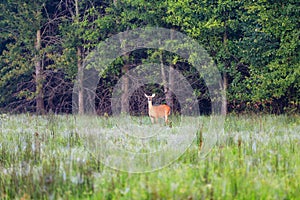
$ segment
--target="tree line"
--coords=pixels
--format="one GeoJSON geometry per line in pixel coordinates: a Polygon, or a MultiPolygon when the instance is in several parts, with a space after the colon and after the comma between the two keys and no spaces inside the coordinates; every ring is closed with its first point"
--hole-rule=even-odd
{"type": "MultiPolygon", "coordinates": [[[[129,0],[98,1],[94,0],[85,1],[73,0],[5,0],[0,2],[0,58],[0,112],[34,112],[41,114],[49,112],[62,113],[72,113],[72,92],[77,76],[84,68],[83,62],[98,44],[115,34],[140,27],[162,27],[181,32],[196,40],[204,48],[214,61],[222,77],[222,86],[226,91],[227,99],[224,103],[223,112],[252,112],[287,113],[300,112],[300,73],[299,38],[300,34],[299,5],[297,0],[276,1],[272,0],[238,1],[226,0],[220,1],[200,0],[153,0],[149,1],[129,0]]],[[[200,109],[205,115],[210,112],[211,102],[205,82],[193,67],[189,61],[172,53],[155,49],[139,49],[114,60],[102,75],[94,95],[97,114],[111,114],[111,103],[112,91],[120,78],[130,70],[142,64],[149,63],[157,63],[162,66],[170,66],[168,73],[162,73],[162,80],[169,83],[171,88],[176,82],[170,71],[174,69],[179,70],[190,83],[199,102],[200,109]]],[[[169,104],[175,112],[182,109],[171,89],[164,84],[149,84],[139,88],[128,97],[128,81],[125,76],[122,87],[122,111],[137,114],[146,113],[147,103],[143,93],[157,93],[158,97],[157,102],[169,104]]],[[[82,102],[86,96],[80,91],[78,95],[79,112],[84,113],[84,106],[82,102]]]]}

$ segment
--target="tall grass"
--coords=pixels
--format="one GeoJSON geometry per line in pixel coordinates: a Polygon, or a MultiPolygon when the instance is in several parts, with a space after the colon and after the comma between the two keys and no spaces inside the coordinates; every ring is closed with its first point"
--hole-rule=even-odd
{"type": "MultiPolygon", "coordinates": [[[[198,155],[203,142],[205,146],[205,129],[200,126],[195,141],[179,159],[163,169],[149,173],[132,174],[115,170],[105,166],[91,153],[87,150],[83,139],[78,132],[78,125],[87,126],[86,120],[106,130],[115,130],[115,118],[96,117],[92,120],[88,118],[81,117],[52,115],[46,116],[18,115],[1,115],[0,128],[0,199],[297,199],[300,195],[300,116],[227,116],[225,123],[225,133],[204,159],[198,155]]],[[[150,125],[149,119],[140,117],[137,122],[141,127],[150,125]]],[[[176,122],[170,130],[176,130],[176,122]]],[[[208,120],[207,116],[202,118],[203,121],[208,120]]]]}

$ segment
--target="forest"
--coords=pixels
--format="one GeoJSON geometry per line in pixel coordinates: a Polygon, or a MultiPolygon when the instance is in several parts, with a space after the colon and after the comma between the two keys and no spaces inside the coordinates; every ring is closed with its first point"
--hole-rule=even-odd
{"type": "Polygon", "coordinates": [[[300,193],[300,50],[300,12],[299,0],[163,0],[0,0],[0,199],[94,199],[98,200],[185,199],[299,199],[300,193]]]}
{"type": "MultiPolygon", "coordinates": [[[[72,113],[72,94],[75,83],[81,70],[86,67],[84,63],[90,53],[98,47],[100,43],[117,34],[140,28],[152,27],[156,28],[160,27],[179,32],[191,38],[201,45],[214,62],[222,78],[222,87],[226,92],[226,99],[222,103],[222,112],[237,113],[259,112],[276,114],[300,112],[300,64],[299,47],[300,23],[299,2],[295,0],[280,1],[272,0],[238,1],[226,0],[220,1],[200,0],[167,0],[163,1],[117,0],[109,1],[51,0],[3,0],[0,7],[0,77],[0,112],[21,113],[28,112],[41,114],[50,112],[59,113],[72,113]]],[[[129,71],[139,66],[154,63],[172,68],[180,72],[190,84],[197,99],[202,114],[210,114],[212,103],[204,80],[195,69],[189,59],[164,50],[147,48],[128,52],[114,59],[101,75],[93,96],[97,115],[112,114],[111,102],[112,92],[121,77],[129,71]]],[[[176,96],[172,91],[175,81],[173,76],[163,73],[162,83],[146,84],[136,89],[129,97],[128,88],[128,80],[123,80],[121,101],[123,102],[121,110],[137,115],[146,113],[147,103],[143,93],[158,93],[157,102],[169,104],[175,113],[181,109],[176,96]],[[127,101],[130,108],[124,108],[127,101]]],[[[85,112],[84,104],[80,104],[80,98],[88,98],[83,94],[78,94],[79,112],[85,112]]]]}

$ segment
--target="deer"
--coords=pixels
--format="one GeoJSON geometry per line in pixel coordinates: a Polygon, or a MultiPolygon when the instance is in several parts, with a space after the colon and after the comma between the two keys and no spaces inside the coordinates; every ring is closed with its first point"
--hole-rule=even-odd
{"type": "Polygon", "coordinates": [[[170,114],[171,108],[167,105],[161,105],[153,106],[152,103],[152,98],[156,97],[155,96],[155,94],[152,94],[152,96],[147,96],[149,95],[144,94],[145,96],[148,100],[148,113],[151,120],[152,124],[154,123],[154,118],[156,123],[158,122],[158,118],[163,118],[165,119],[165,123],[168,124],[168,117],[170,114]]]}

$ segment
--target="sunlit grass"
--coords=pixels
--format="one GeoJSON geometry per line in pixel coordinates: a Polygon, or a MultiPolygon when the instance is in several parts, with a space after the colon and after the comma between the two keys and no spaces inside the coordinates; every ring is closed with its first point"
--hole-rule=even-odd
{"type": "MultiPolygon", "coordinates": [[[[195,140],[183,155],[169,165],[155,172],[134,174],[115,170],[102,164],[91,150],[86,145],[86,139],[82,133],[96,126],[100,130],[113,134],[119,131],[118,126],[126,127],[125,131],[132,130],[140,136],[147,137],[147,133],[140,131],[154,128],[160,130],[169,130],[165,133],[176,136],[180,127],[185,127],[186,132],[195,125],[193,121],[181,123],[178,118],[173,117],[173,128],[162,125],[151,125],[149,117],[133,117],[130,121],[116,117],[87,117],[63,116],[1,115],[0,130],[0,199],[108,199],[297,199],[300,195],[300,116],[227,116],[225,122],[225,134],[220,134],[219,139],[204,159],[199,151],[204,149],[209,137],[209,128],[204,126],[210,123],[209,117],[201,117],[195,140]],[[200,139],[203,135],[203,148],[200,147],[200,139]]],[[[154,149],[168,143],[168,137],[160,140],[154,140],[147,146],[138,146],[133,142],[124,147],[134,151],[141,149],[145,152],[150,152],[154,149]]],[[[113,144],[127,145],[120,140],[113,144]]]]}

